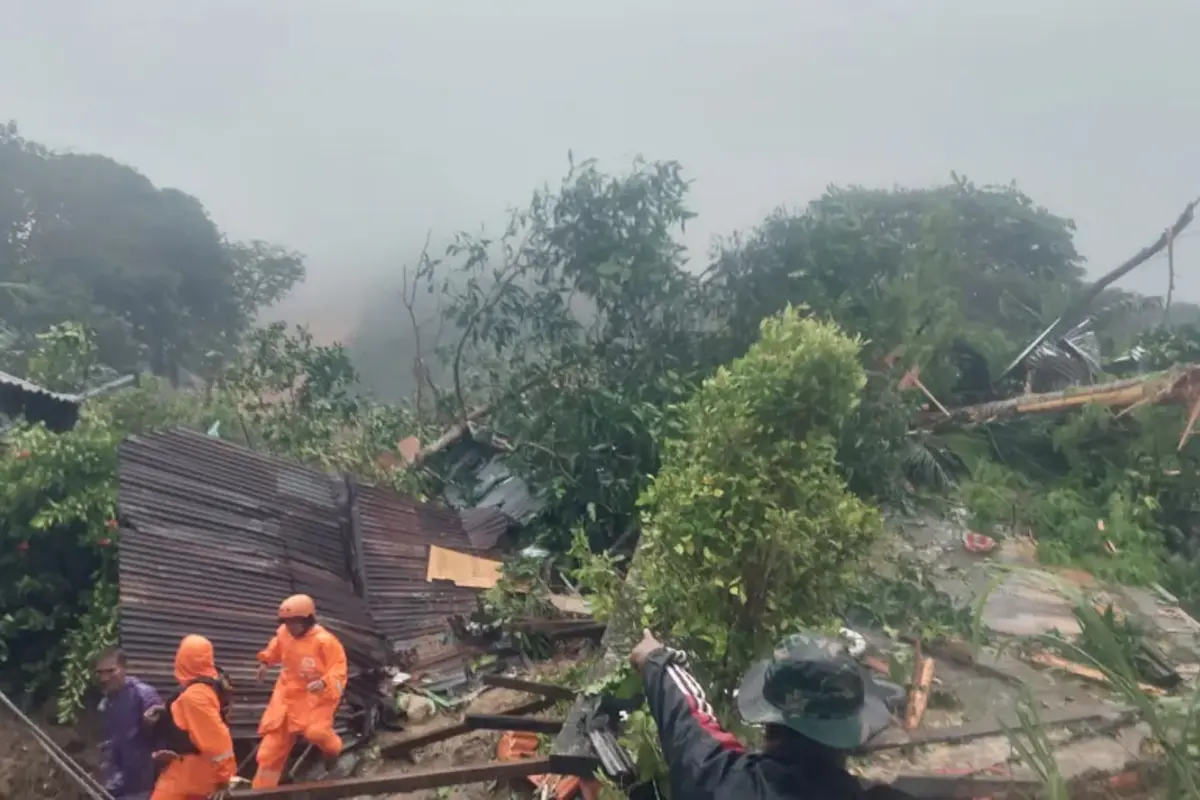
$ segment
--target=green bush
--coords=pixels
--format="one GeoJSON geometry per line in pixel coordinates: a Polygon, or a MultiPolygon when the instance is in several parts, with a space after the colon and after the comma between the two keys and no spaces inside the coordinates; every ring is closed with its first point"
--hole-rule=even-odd
{"type": "Polygon", "coordinates": [[[644,507],[641,592],[646,620],[696,657],[697,666],[714,685],[714,697],[721,699],[752,660],[797,626],[829,624],[855,581],[856,571],[881,525],[878,513],[848,491],[835,456],[842,429],[854,412],[866,381],[859,359],[859,342],[844,335],[835,325],[806,317],[790,307],[782,315],[763,321],[760,340],[743,356],[711,377],[680,410],[679,436],[665,444],[663,467],[640,501],[644,507]]]}

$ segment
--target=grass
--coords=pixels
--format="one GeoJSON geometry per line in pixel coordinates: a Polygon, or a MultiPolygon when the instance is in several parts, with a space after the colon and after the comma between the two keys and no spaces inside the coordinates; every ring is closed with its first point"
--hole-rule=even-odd
{"type": "MultiPolygon", "coordinates": [[[[1137,711],[1139,718],[1148,726],[1153,744],[1161,755],[1166,774],[1166,785],[1162,797],[1172,800],[1200,797],[1200,689],[1188,686],[1182,695],[1163,698],[1153,697],[1140,688],[1140,674],[1130,657],[1123,631],[1115,629],[1111,617],[1100,613],[1086,602],[1080,602],[1074,610],[1082,631],[1078,641],[1087,643],[1085,647],[1057,636],[1037,637],[1037,641],[1062,653],[1072,660],[1100,670],[1110,682],[1115,695],[1137,711]]],[[[1026,701],[1017,707],[1018,727],[1007,732],[1013,747],[1041,779],[1045,795],[1053,800],[1065,799],[1067,787],[1055,761],[1047,736],[1038,719],[1033,704],[1026,701]]]]}

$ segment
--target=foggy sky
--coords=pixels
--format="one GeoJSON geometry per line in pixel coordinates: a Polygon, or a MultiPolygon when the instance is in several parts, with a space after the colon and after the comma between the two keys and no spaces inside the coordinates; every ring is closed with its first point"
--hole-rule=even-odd
{"type": "MultiPolygon", "coordinates": [[[[619,170],[635,155],[678,159],[696,182],[692,202],[700,217],[688,240],[702,258],[712,236],[752,224],[777,204],[803,205],[829,184],[918,185],[944,181],[953,169],[981,183],[1015,181],[1039,202],[1079,222],[1078,244],[1095,271],[1106,270],[1155,237],[1200,190],[1199,2],[1188,0],[573,0],[0,0],[0,117],[17,119],[25,135],[55,147],[104,153],[198,197],[231,236],[265,238],[303,251],[310,256],[310,283],[297,302],[304,309],[339,306],[370,277],[414,256],[428,227],[441,234],[498,221],[505,207],[525,201],[534,186],[562,177],[568,149],[619,170]]],[[[1179,297],[1200,302],[1200,234],[1178,245],[1179,297]]],[[[1161,258],[1121,285],[1155,293],[1165,290],[1165,263],[1161,258]]]]}

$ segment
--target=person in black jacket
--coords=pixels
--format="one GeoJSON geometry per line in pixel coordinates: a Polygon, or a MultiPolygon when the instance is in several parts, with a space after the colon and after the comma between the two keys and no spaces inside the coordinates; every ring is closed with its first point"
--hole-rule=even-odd
{"type": "Polygon", "coordinates": [[[769,659],[757,663],[745,674],[737,694],[738,711],[747,723],[764,726],[763,751],[751,753],[734,736],[721,728],[700,684],[687,670],[684,654],[665,647],[647,630],[629,658],[641,674],[648,706],[657,724],[662,749],[670,771],[671,797],[681,800],[781,799],[887,798],[908,796],[882,785],[869,788],[845,769],[846,755],[892,722],[880,689],[842,649],[837,642],[814,634],[799,634],[784,641],[769,659]]]}

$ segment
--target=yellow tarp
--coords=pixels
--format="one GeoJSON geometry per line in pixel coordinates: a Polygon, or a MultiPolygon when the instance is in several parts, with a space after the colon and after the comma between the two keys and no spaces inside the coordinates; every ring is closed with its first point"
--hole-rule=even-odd
{"type": "Polygon", "coordinates": [[[495,587],[500,577],[500,562],[450,550],[435,546],[430,546],[426,581],[447,580],[458,586],[482,589],[495,587]]]}

